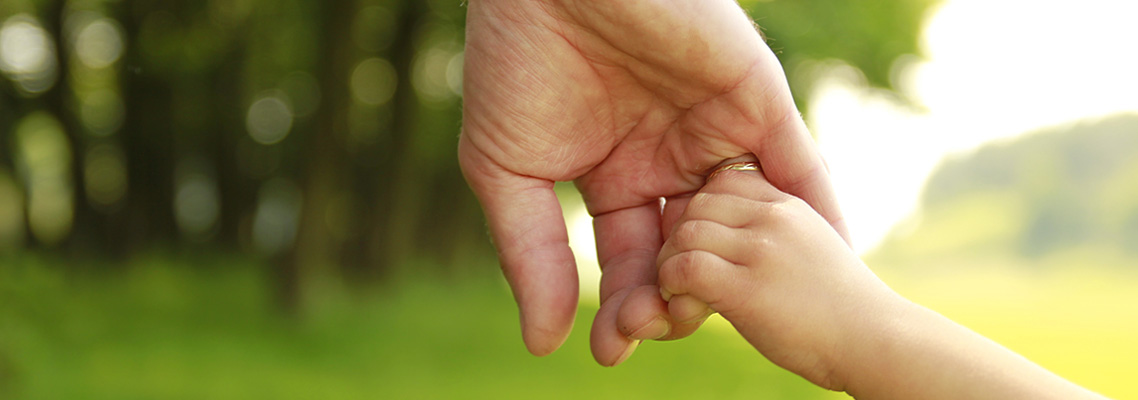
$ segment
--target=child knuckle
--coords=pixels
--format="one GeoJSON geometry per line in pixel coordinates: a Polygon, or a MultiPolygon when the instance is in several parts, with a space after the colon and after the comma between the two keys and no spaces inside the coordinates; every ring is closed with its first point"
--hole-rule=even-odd
{"type": "Polygon", "coordinates": [[[708,215],[715,210],[720,210],[729,205],[725,203],[725,196],[720,194],[708,193],[698,193],[692,197],[687,206],[688,216],[697,217],[708,215]]]}
{"type": "Polygon", "coordinates": [[[690,285],[699,283],[702,279],[701,256],[702,252],[696,251],[689,251],[680,255],[675,270],[677,279],[690,285]]]}
{"type": "Polygon", "coordinates": [[[713,203],[716,197],[714,194],[701,192],[693,195],[689,202],[687,208],[694,210],[700,210],[713,207],[713,203]]]}
{"type": "Polygon", "coordinates": [[[682,245],[691,245],[697,242],[706,235],[709,229],[709,222],[702,220],[688,220],[680,223],[676,228],[672,238],[682,245]]]}
{"type": "Polygon", "coordinates": [[[756,205],[754,212],[758,221],[765,226],[781,226],[793,220],[796,212],[796,207],[792,204],[780,201],[778,202],[764,202],[756,205]]]}

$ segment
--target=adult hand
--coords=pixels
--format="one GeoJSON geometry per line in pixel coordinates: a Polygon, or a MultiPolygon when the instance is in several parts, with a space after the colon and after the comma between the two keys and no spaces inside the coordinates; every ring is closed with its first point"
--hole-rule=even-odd
{"type": "Polygon", "coordinates": [[[601,302],[592,330],[592,351],[599,364],[616,365],[628,356],[641,339],[673,339],[689,335],[702,321],[680,324],[672,320],[655,284],[655,260],[671,221],[682,213],[688,195],[700,187],[708,170],[726,159],[753,152],[773,185],[808,202],[845,238],[846,232],[823,161],[796,109],[778,60],[762,40],[749,18],[733,0],[530,0],[470,0],[467,17],[463,131],[458,154],[465,176],[483,206],[505,275],[519,304],[524,342],[532,353],[544,356],[559,347],[572,327],[578,292],[575,266],[553,182],[575,180],[593,217],[602,274],[601,302]]]}

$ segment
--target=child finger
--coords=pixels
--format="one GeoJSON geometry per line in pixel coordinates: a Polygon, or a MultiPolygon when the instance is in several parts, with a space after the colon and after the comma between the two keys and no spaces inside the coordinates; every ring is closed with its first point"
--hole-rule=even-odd
{"type": "Polygon", "coordinates": [[[661,265],[666,260],[680,253],[697,250],[713,253],[734,262],[747,259],[747,249],[738,245],[739,242],[748,238],[741,236],[746,234],[745,230],[736,229],[714,221],[706,220],[685,220],[677,224],[667,242],[663,246],[657,259],[657,265],[661,265]]]}
{"type": "Polygon", "coordinates": [[[620,306],[631,291],[631,289],[624,289],[615,293],[603,302],[597,312],[590,333],[590,347],[595,360],[602,366],[615,366],[627,359],[636,349],[640,341],[629,338],[617,329],[617,317],[620,306]]]}
{"type": "Polygon", "coordinates": [[[669,314],[669,318],[672,322],[671,332],[666,337],[657,340],[665,341],[676,340],[688,337],[697,330],[705,320],[698,320],[686,323],[682,323],[676,322],[669,314]]]}
{"type": "Polygon", "coordinates": [[[732,228],[739,228],[751,225],[755,215],[761,212],[763,207],[768,207],[769,203],[731,194],[701,192],[696,194],[688,202],[684,215],[681,220],[704,220],[713,221],[732,228]]]}
{"type": "Polygon", "coordinates": [[[709,317],[714,311],[705,302],[694,296],[688,295],[676,295],[667,303],[668,311],[674,321],[680,324],[689,324],[701,322],[709,317]]]}
{"type": "Polygon", "coordinates": [[[646,285],[637,288],[630,292],[622,303],[618,312],[616,322],[621,332],[625,334],[629,339],[638,340],[673,340],[685,338],[695,332],[710,314],[710,310],[706,304],[689,296],[677,296],[680,303],[687,304],[696,312],[704,314],[686,318],[683,322],[677,322],[671,311],[675,306],[676,301],[666,302],[662,299],[659,287],[654,285],[646,285]]]}
{"type": "Polygon", "coordinates": [[[693,250],[679,253],[665,260],[661,265],[658,278],[663,294],[671,294],[671,300],[681,295],[689,295],[704,302],[712,309],[718,312],[733,309],[733,303],[729,297],[730,293],[737,292],[736,287],[738,283],[747,281],[747,277],[743,275],[746,269],[711,252],[700,250],[693,250]]]}

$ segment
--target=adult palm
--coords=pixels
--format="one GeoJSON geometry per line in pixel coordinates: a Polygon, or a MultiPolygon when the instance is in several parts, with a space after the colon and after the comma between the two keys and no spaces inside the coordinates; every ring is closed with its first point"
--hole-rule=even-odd
{"type": "Polygon", "coordinates": [[[796,109],[778,61],[739,6],[732,0],[538,0],[534,1],[472,0],[468,6],[463,125],[459,155],[464,174],[483,205],[504,271],[519,304],[525,343],[533,354],[546,355],[560,346],[571,328],[577,304],[577,275],[553,181],[575,180],[593,217],[602,272],[601,305],[592,329],[592,351],[600,364],[615,365],[629,355],[639,339],[671,339],[689,335],[702,321],[673,321],[655,286],[655,259],[670,225],[668,217],[683,212],[684,196],[700,187],[708,170],[726,159],[754,152],[774,186],[806,200],[846,237],[825,167],[796,109]],[[662,213],[660,198],[668,198],[662,213]]]}

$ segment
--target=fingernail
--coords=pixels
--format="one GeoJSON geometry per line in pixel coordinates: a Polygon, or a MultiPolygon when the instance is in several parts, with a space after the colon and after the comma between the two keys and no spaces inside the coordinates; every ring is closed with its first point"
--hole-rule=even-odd
{"type": "Polygon", "coordinates": [[[639,340],[633,340],[629,345],[613,363],[608,366],[613,367],[622,363],[629,358],[642,341],[639,340]]]}
{"type": "Polygon", "coordinates": [[[672,293],[665,289],[666,288],[660,287],[660,292],[661,296],[665,302],[670,301],[672,297],[672,293]]]}
{"type": "Polygon", "coordinates": [[[703,321],[714,312],[706,303],[694,297],[685,295],[675,297],[668,303],[669,312],[674,320],[681,324],[688,324],[703,321]]]}
{"type": "Polygon", "coordinates": [[[630,334],[629,337],[633,339],[648,340],[654,340],[662,338],[668,335],[670,332],[671,327],[663,318],[657,317],[644,326],[630,334]]]}
{"type": "Polygon", "coordinates": [[[682,324],[689,324],[703,321],[705,320],[715,313],[714,311],[708,308],[702,313],[693,318],[688,319],[684,321],[677,321],[677,323],[682,324]]]}

